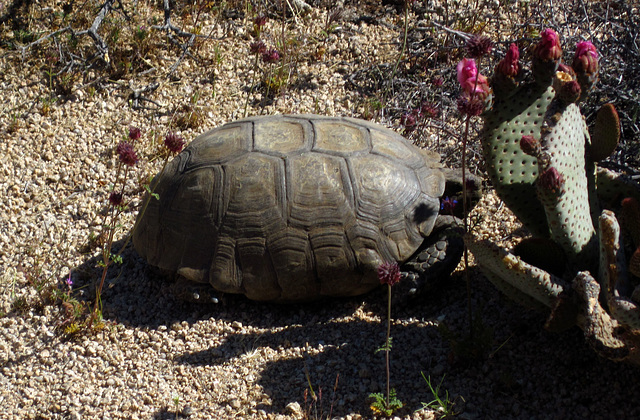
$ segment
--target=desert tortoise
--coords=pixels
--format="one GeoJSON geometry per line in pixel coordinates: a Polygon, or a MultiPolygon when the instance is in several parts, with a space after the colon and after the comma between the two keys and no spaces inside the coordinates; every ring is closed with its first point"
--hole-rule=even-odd
{"type": "Polygon", "coordinates": [[[411,277],[414,282],[424,277],[424,269],[452,272],[460,258],[460,244],[454,254],[445,251],[447,244],[441,237],[428,238],[435,226],[452,227],[454,218],[439,215],[441,197],[445,187],[445,176],[437,154],[417,148],[395,132],[364,120],[306,115],[282,115],[250,118],[226,124],[199,136],[172,161],[152,183],[159,198],[151,200],[145,212],[139,215],[133,241],[136,250],[151,265],[194,282],[208,283],[219,292],[241,293],[254,300],[288,302],[308,300],[326,296],[350,296],[364,293],[379,285],[376,274],[377,266],[386,261],[404,262],[417,254],[410,266],[421,273],[411,277]]]}

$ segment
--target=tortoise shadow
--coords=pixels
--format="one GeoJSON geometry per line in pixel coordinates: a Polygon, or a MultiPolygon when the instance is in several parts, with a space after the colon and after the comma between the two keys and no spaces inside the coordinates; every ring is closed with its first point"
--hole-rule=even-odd
{"type": "MultiPolygon", "coordinates": [[[[151,267],[129,246],[122,253],[122,265],[112,264],[107,274],[101,297],[103,308],[103,317],[107,320],[132,326],[156,329],[160,326],[169,326],[177,322],[195,323],[199,320],[213,317],[230,322],[236,321],[257,327],[271,328],[287,326],[286,322],[311,313],[318,321],[326,321],[333,317],[351,314],[363,303],[364,297],[339,298],[292,304],[280,304],[252,301],[242,295],[222,294],[219,303],[199,303],[185,302],[174,296],[172,289],[174,281],[151,267]],[[339,305],[332,305],[332,313],[322,310],[328,302],[343,302],[339,305]],[[256,313],[267,314],[274,314],[274,316],[256,316],[256,313]]],[[[101,260],[99,257],[92,257],[73,270],[72,277],[77,298],[88,302],[95,300],[95,287],[102,274],[102,267],[98,266],[101,260]]],[[[124,240],[114,242],[113,248],[115,253],[123,246],[124,240]]]]}
{"type": "MultiPolygon", "coordinates": [[[[280,305],[252,302],[240,296],[229,296],[223,304],[202,306],[182,303],[166,293],[166,281],[150,272],[130,248],[123,253],[124,264],[109,273],[103,296],[105,318],[133,326],[160,330],[182,322],[185,334],[190,334],[192,324],[211,318],[224,321],[224,330],[207,335],[210,348],[172,355],[175,364],[219,369],[222,374],[237,373],[237,367],[250,369],[252,386],[257,386],[266,397],[254,408],[270,413],[286,413],[288,404],[296,401],[303,409],[313,406],[308,396],[311,385],[317,394],[323,389],[323,400],[315,403],[325,414],[331,409],[334,417],[355,413],[370,415],[368,394],[386,389],[384,352],[374,352],[385,342],[386,293],[379,289],[363,297],[290,305],[280,305]],[[259,354],[265,362],[253,363],[251,358],[259,354]],[[333,392],[337,377],[338,383],[334,399],[333,392]]],[[[530,418],[540,415],[540,407],[547,407],[549,392],[562,396],[563,405],[552,409],[556,418],[586,418],[592,413],[609,413],[611,408],[637,399],[639,393],[634,386],[637,370],[598,357],[586,344],[581,331],[576,328],[561,334],[543,331],[544,316],[525,310],[503,298],[473,267],[470,271],[473,307],[483,308],[482,321],[493,328],[494,334],[489,355],[467,364],[453,363],[451,345],[442,336],[435,325],[443,320],[453,332],[461,334],[468,329],[466,292],[463,278],[459,273],[420,304],[393,307],[391,382],[405,406],[397,415],[409,415],[433,398],[421,374],[431,378],[434,386],[442,380],[442,389],[472,418],[491,418],[498,403],[515,417],[530,418]],[[603,389],[615,390],[607,398],[593,399],[603,389]]],[[[88,273],[86,282],[98,277],[97,260],[91,257],[78,269],[88,273]]],[[[215,391],[223,399],[234,390],[220,389],[215,391]]],[[[167,409],[158,418],[169,415],[167,409]]]]}

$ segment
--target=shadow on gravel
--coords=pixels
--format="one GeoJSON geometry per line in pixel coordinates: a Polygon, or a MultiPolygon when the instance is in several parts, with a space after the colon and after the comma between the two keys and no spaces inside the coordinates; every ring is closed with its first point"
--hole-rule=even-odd
{"type": "MultiPolygon", "coordinates": [[[[430,376],[435,387],[442,379],[441,398],[447,393],[466,419],[494,418],[491,413],[510,413],[507,418],[545,419],[612,418],[640,418],[640,407],[619,413],[616,407],[625,407],[640,397],[636,368],[600,359],[585,342],[581,331],[576,328],[559,335],[543,330],[544,317],[509,302],[472,268],[472,300],[474,308],[481,310],[482,322],[494,331],[489,353],[475,362],[461,363],[435,326],[423,321],[441,319],[455,334],[464,334],[468,329],[465,285],[460,274],[434,291],[422,304],[412,303],[393,306],[393,318],[399,322],[392,326],[391,385],[406,406],[397,415],[409,415],[434,398],[421,375],[430,376]]],[[[151,329],[185,321],[190,324],[212,318],[241,324],[237,331],[226,331],[221,343],[203,350],[173,355],[175,364],[198,366],[218,366],[229,362],[249,365],[254,355],[264,359],[275,352],[281,355],[277,361],[267,362],[254,379],[272,403],[255,407],[269,413],[287,413],[287,404],[296,401],[305,411],[305,389],[307,393],[306,406],[311,408],[310,384],[318,396],[322,389],[322,399],[316,403],[317,412],[339,416],[355,413],[370,417],[368,394],[385,390],[384,353],[374,351],[384,343],[385,291],[377,290],[363,297],[290,305],[277,305],[252,302],[241,296],[229,296],[219,305],[200,305],[180,302],[167,292],[170,282],[151,272],[133,250],[128,250],[123,255],[124,265],[109,273],[103,296],[105,318],[122,324],[151,329]],[[248,326],[273,330],[256,333],[245,331],[248,326]],[[368,321],[374,315],[380,322],[368,321]],[[336,376],[338,384],[333,398],[336,376]]],[[[77,269],[87,281],[98,274],[95,258],[77,269]]],[[[155,418],[170,416],[170,408],[155,418]]]]}

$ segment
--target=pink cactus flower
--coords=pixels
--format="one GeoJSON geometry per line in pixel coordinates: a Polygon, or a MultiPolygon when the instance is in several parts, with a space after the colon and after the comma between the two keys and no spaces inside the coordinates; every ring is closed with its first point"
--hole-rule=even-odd
{"type": "Polygon", "coordinates": [[[581,41],[583,42],[579,42],[576,46],[576,56],[580,57],[581,56],[587,54],[591,55],[594,58],[598,58],[598,54],[596,49],[595,47],[591,42],[587,41],[581,41]]]}
{"type": "Polygon", "coordinates": [[[464,86],[466,81],[470,78],[475,77],[478,73],[475,60],[471,59],[464,58],[457,64],[457,78],[460,85],[464,86]]]}
{"type": "Polygon", "coordinates": [[[479,74],[476,65],[475,60],[464,58],[457,66],[457,78],[463,90],[469,94],[476,93],[483,101],[490,92],[488,80],[485,76],[479,74]]]}
{"type": "Polygon", "coordinates": [[[509,48],[504,58],[500,62],[497,67],[497,70],[501,73],[506,76],[512,77],[516,77],[520,70],[519,58],[520,56],[519,50],[516,44],[512,43],[509,48]]]}
{"type": "Polygon", "coordinates": [[[583,41],[577,44],[575,55],[572,66],[575,71],[579,73],[585,73],[592,74],[598,71],[598,54],[594,45],[588,41],[583,41]]]}
{"type": "Polygon", "coordinates": [[[543,31],[541,35],[541,39],[535,48],[534,53],[537,57],[541,59],[546,61],[553,60],[558,60],[562,54],[562,50],[560,44],[559,38],[557,34],[554,30],[548,28],[543,31]]]}

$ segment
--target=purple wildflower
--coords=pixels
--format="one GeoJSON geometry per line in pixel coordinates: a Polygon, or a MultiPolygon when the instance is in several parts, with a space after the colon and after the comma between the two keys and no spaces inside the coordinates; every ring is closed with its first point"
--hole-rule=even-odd
{"type": "Polygon", "coordinates": [[[377,272],[378,278],[381,284],[386,284],[392,286],[398,283],[401,279],[401,275],[398,264],[395,262],[385,262],[379,266],[377,272]]]}
{"type": "Polygon", "coordinates": [[[136,153],[132,144],[124,141],[119,143],[117,147],[116,152],[120,161],[125,164],[130,166],[134,166],[138,162],[138,158],[136,153]]]}
{"type": "Polygon", "coordinates": [[[267,17],[262,15],[258,15],[260,16],[255,17],[253,21],[254,26],[260,28],[261,28],[265,25],[267,21],[267,17]]]}
{"type": "Polygon", "coordinates": [[[262,53],[262,58],[263,62],[268,63],[275,63],[279,61],[281,57],[280,53],[276,50],[275,49],[271,49],[262,53]]]}
{"type": "Polygon", "coordinates": [[[133,141],[134,141],[140,138],[141,136],[141,130],[138,128],[134,127],[130,127],[129,130],[129,139],[133,141]]]}
{"type": "Polygon", "coordinates": [[[173,153],[178,153],[184,148],[185,142],[182,137],[174,133],[168,133],[165,138],[164,143],[168,150],[173,153]]]}
{"type": "Polygon", "coordinates": [[[415,130],[417,122],[416,120],[416,116],[414,112],[405,112],[401,117],[400,123],[404,126],[405,130],[404,129],[405,134],[410,133],[415,130]]]}
{"type": "Polygon", "coordinates": [[[421,105],[420,111],[425,117],[430,118],[434,118],[438,117],[439,113],[439,111],[436,105],[432,103],[428,102],[423,102],[421,105]]]}
{"type": "Polygon", "coordinates": [[[123,194],[121,193],[112,192],[109,196],[109,202],[115,207],[121,206],[123,203],[123,194]]]}
{"type": "Polygon", "coordinates": [[[493,47],[493,43],[489,37],[485,36],[478,35],[474,35],[466,41],[465,47],[467,51],[469,56],[473,58],[479,58],[490,53],[493,47]]]}
{"type": "Polygon", "coordinates": [[[442,87],[444,84],[444,78],[440,76],[436,76],[432,78],[432,83],[434,87],[442,87]]]}
{"type": "Polygon", "coordinates": [[[483,100],[476,95],[472,95],[467,92],[463,92],[461,96],[457,99],[457,106],[460,113],[464,115],[474,116],[478,116],[482,114],[485,105],[483,100]]]}
{"type": "Polygon", "coordinates": [[[250,44],[250,52],[253,54],[264,54],[267,50],[267,48],[263,41],[255,41],[250,44]]]}

